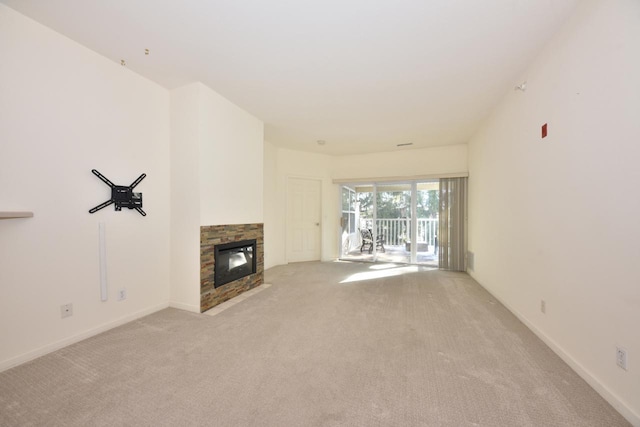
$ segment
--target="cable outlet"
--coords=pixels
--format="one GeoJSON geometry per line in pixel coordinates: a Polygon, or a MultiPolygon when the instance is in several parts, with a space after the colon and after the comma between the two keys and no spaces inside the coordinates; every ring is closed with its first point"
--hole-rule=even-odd
{"type": "Polygon", "coordinates": [[[627,354],[626,350],[620,347],[616,347],[616,365],[625,370],[627,370],[627,354]]]}
{"type": "Polygon", "coordinates": [[[72,303],[68,303],[60,306],[61,314],[61,318],[64,318],[69,317],[73,315],[73,307],[72,303]]]}
{"type": "Polygon", "coordinates": [[[546,313],[546,304],[545,300],[541,300],[540,303],[540,310],[542,313],[546,313]]]}
{"type": "Polygon", "coordinates": [[[117,300],[117,301],[121,301],[126,300],[127,296],[126,290],[127,289],[123,288],[118,291],[117,300]]]}

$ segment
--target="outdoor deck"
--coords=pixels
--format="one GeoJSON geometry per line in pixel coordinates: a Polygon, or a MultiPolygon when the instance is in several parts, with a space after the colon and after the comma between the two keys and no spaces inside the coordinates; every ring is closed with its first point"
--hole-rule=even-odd
{"type": "MultiPolygon", "coordinates": [[[[376,261],[379,262],[406,263],[410,263],[410,252],[406,250],[406,245],[385,245],[385,253],[378,249],[376,261]]],[[[438,254],[433,252],[433,247],[429,246],[430,251],[422,252],[417,252],[417,263],[434,267],[437,267],[438,263],[438,254]]],[[[352,250],[342,258],[346,260],[363,261],[374,261],[373,254],[369,254],[368,251],[360,252],[359,248],[352,250]]]]}

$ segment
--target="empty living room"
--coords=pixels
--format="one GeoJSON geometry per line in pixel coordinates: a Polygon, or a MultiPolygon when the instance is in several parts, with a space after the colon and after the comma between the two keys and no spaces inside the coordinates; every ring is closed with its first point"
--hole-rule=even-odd
{"type": "Polygon", "coordinates": [[[0,0],[0,426],[640,426],[640,202],[636,187],[640,182],[640,2],[636,0],[336,1],[187,0],[182,2],[47,0],[0,0]]]}

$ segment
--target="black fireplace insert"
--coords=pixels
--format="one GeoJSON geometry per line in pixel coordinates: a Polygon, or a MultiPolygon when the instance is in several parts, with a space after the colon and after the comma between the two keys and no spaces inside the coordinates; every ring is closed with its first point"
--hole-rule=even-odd
{"type": "Polygon", "coordinates": [[[214,275],[214,287],[217,288],[225,284],[255,273],[256,271],[256,239],[252,240],[246,240],[217,245],[214,248],[214,258],[215,262],[214,275]]]}

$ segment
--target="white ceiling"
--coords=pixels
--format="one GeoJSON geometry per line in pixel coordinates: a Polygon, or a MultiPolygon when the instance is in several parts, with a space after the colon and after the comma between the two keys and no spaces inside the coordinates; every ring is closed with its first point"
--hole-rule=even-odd
{"type": "Polygon", "coordinates": [[[497,102],[526,76],[522,72],[575,8],[576,0],[179,0],[0,0],[14,9],[119,63],[124,58],[128,68],[170,89],[198,80],[265,122],[265,138],[277,146],[331,154],[351,154],[466,143],[497,102]],[[411,147],[397,148],[400,143],[413,143],[411,147]],[[326,140],[325,146],[318,146],[316,140],[326,140]]]}

